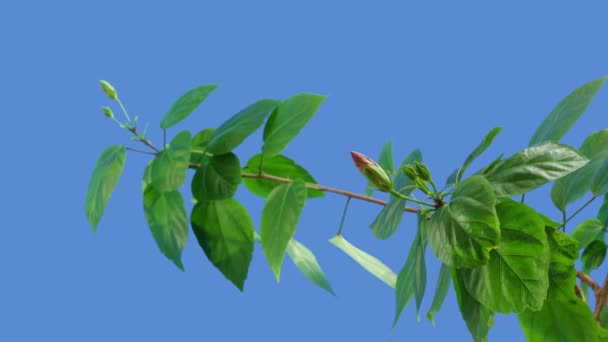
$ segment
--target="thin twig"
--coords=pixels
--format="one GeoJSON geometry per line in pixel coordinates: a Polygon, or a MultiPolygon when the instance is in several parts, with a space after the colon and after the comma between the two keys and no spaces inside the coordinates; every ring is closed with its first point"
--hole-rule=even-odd
{"type": "Polygon", "coordinates": [[[132,151],[145,154],[153,155],[157,155],[157,153],[153,152],[145,151],[141,150],[128,147],[125,149],[132,151]]]}
{"type": "MultiPolygon", "coordinates": [[[[597,198],[597,196],[593,196],[592,198],[585,203],[579,208],[571,215],[568,218],[564,220],[562,226],[558,227],[557,229],[564,227],[563,228],[564,232],[565,230],[565,225],[573,218],[590,204],[597,198]]],[[[562,211],[563,215],[564,219],[565,217],[565,211],[562,211]]]]}
{"type": "Polygon", "coordinates": [[[140,137],[140,136],[135,127],[129,127],[128,130],[132,132],[135,136],[139,137],[139,141],[143,142],[146,145],[153,149],[156,153],[160,153],[161,151],[152,144],[148,139],[140,137]]]}
{"type": "Polygon", "coordinates": [[[586,274],[580,271],[577,271],[576,275],[579,279],[590,287],[594,292],[594,293],[600,290],[600,286],[591,278],[586,274]]]}
{"type": "Polygon", "coordinates": [[[602,310],[607,303],[608,305],[608,275],[607,275],[604,282],[603,286],[597,291],[595,292],[596,300],[596,304],[594,312],[594,317],[599,324],[600,320],[600,315],[602,310]]]}

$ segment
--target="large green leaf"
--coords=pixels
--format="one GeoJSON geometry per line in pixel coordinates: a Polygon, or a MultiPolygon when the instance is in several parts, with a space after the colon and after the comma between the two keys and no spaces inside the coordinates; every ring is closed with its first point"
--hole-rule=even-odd
{"type": "Polygon", "coordinates": [[[506,200],[495,206],[501,229],[501,239],[498,248],[491,250],[489,263],[477,268],[459,270],[468,292],[478,301],[492,311],[505,313],[518,312],[528,309],[535,311],[540,310],[546,296],[548,286],[549,248],[543,220],[538,216],[534,210],[521,203],[510,200],[506,200]]]}
{"type": "Polygon", "coordinates": [[[154,160],[151,167],[151,183],[157,191],[166,192],[175,190],[183,185],[189,165],[191,148],[191,136],[189,131],[182,131],[176,136],[172,140],[169,147],[160,152],[154,160]]]}
{"type": "Polygon", "coordinates": [[[395,288],[397,276],[393,271],[378,259],[356,247],[349,242],[340,235],[338,235],[329,240],[329,241],[345,253],[366,270],[389,286],[395,288]]]}
{"type": "Polygon", "coordinates": [[[263,154],[266,157],[274,156],[280,153],[288,144],[302,129],[312,117],[326,97],[319,95],[306,93],[302,93],[293,96],[282,102],[274,111],[269,118],[265,126],[263,136],[264,140],[264,144],[262,148],[263,154]]]}
{"type": "Polygon", "coordinates": [[[538,187],[550,181],[566,175],[584,166],[589,161],[584,156],[569,146],[548,142],[543,145],[527,148],[513,155],[500,163],[493,169],[486,173],[486,176],[494,188],[497,197],[508,197],[525,193],[538,187]]]}
{"type": "Polygon", "coordinates": [[[461,181],[463,175],[466,170],[474,160],[478,157],[490,146],[494,139],[497,135],[502,129],[502,127],[495,127],[489,132],[485,135],[482,141],[468,156],[463,164],[460,168],[456,170],[455,174],[453,174],[453,180],[451,175],[446,183],[451,184],[455,184],[461,181]]]}
{"type": "Polygon", "coordinates": [[[597,93],[602,87],[608,77],[602,77],[602,78],[589,82],[576,89],[562,100],[543,121],[535,132],[530,141],[529,146],[533,146],[538,145],[547,141],[551,141],[558,142],[578,119],[586,109],[597,93]]]}
{"type": "Polygon", "coordinates": [[[518,315],[519,321],[528,342],[561,341],[600,341],[599,336],[600,332],[592,313],[587,305],[575,295],[574,291],[576,272],[573,261],[578,257],[577,241],[567,235],[551,228],[546,228],[549,242],[551,257],[549,276],[550,284],[544,305],[540,311],[526,311],[518,315]]]}
{"type": "Polygon", "coordinates": [[[578,241],[578,246],[580,250],[586,247],[592,242],[596,240],[604,241],[606,233],[604,229],[604,224],[597,219],[592,218],[584,221],[577,226],[572,233],[572,237],[578,241]]]}
{"type": "Polygon", "coordinates": [[[604,227],[608,227],[608,194],[605,194],[603,203],[598,212],[597,217],[597,218],[601,223],[604,227]]]}
{"type": "Polygon", "coordinates": [[[315,284],[324,289],[333,295],[335,294],[325,274],[319,264],[314,254],[304,245],[292,238],[288,243],[286,251],[296,266],[302,273],[305,277],[315,284]]]}
{"type": "Polygon", "coordinates": [[[465,286],[461,275],[456,269],[452,269],[452,275],[454,283],[454,287],[456,294],[459,307],[463,318],[475,342],[487,342],[489,330],[493,326],[494,320],[494,312],[484,306],[473,297],[468,291],[465,286]]]}
{"type": "MultiPolygon", "coordinates": [[[[386,239],[392,235],[397,229],[402,219],[406,201],[395,196],[391,195],[387,204],[380,212],[370,226],[373,233],[377,238],[386,239]]],[[[409,194],[417,188],[413,181],[406,176],[403,172],[399,172],[396,176],[393,182],[393,186],[397,191],[405,196],[411,195],[409,194]]],[[[416,149],[406,156],[400,166],[400,168],[408,164],[413,165],[415,161],[422,162],[422,155],[420,150],[416,149]]]]}
{"type": "Polygon", "coordinates": [[[427,313],[427,317],[435,326],[434,317],[434,313],[439,311],[441,308],[448,291],[452,276],[451,269],[448,265],[442,264],[438,278],[434,297],[430,308],[427,313]]]}
{"type": "Polygon", "coordinates": [[[192,179],[191,188],[192,193],[197,200],[216,200],[229,198],[234,196],[241,181],[241,176],[240,163],[237,156],[231,153],[220,155],[216,155],[210,158],[209,162],[198,169],[192,179]]]}
{"type": "Polygon", "coordinates": [[[603,172],[607,171],[601,166],[606,162],[608,155],[608,129],[596,132],[587,137],[579,149],[579,152],[589,159],[589,163],[577,170],[557,180],[554,185],[551,192],[551,199],[558,209],[565,210],[566,206],[582,197],[588,191],[592,188],[595,195],[599,194],[607,184],[608,177],[603,172]]]}
{"type": "Polygon", "coordinates": [[[427,242],[423,236],[422,215],[418,214],[418,228],[404,265],[399,273],[397,277],[395,289],[396,299],[396,310],[393,327],[397,324],[400,315],[414,295],[416,298],[417,312],[418,312],[426,284],[426,267],[424,257],[424,253],[426,248],[427,242]]]}
{"type": "MultiPolygon", "coordinates": [[[[273,176],[295,180],[300,180],[307,183],[317,183],[315,179],[309,174],[307,170],[302,167],[286,156],[278,155],[271,157],[263,157],[263,163],[261,154],[257,154],[250,159],[245,167],[242,171],[244,173],[259,174],[260,170],[260,165],[262,162],[263,173],[273,176]]],[[[249,191],[256,195],[266,198],[274,188],[281,184],[275,181],[255,178],[243,178],[243,182],[249,191]]],[[[321,191],[311,188],[307,188],[307,198],[312,198],[323,197],[326,195],[321,191]]]]}
{"type": "Polygon", "coordinates": [[[482,176],[473,176],[456,185],[449,204],[444,205],[434,212],[428,226],[428,240],[431,247],[436,256],[449,266],[460,268],[464,267],[469,268],[482,266],[488,262],[490,250],[498,246],[500,239],[499,224],[494,205],[496,201],[490,183],[482,176]]]}
{"type": "Polygon", "coordinates": [[[223,154],[231,152],[235,148],[242,143],[242,141],[258,129],[277,106],[281,102],[271,99],[265,99],[256,102],[237,113],[217,128],[213,133],[207,145],[207,151],[213,154],[223,154]]]}
{"type": "Polygon", "coordinates": [[[608,193],[608,158],[602,160],[597,167],[593,176],[591,180],[590,188],[594,196],[604,195],[602,194],[608,193]]]}
{"type": "Polygon", "coordinates": [[[194,88],[188,91],[175,101],[165,115],[160,126],[163,129],[167,129],[173,126],[183,120],[191,114],[207,97],[218,85],[203,85],[194,88]]]}
{"type": "Polygon", "coordinates": [[[85,209],[88,220],[94,231],[95,231],[100,221],[107,203],[122,173],[126,157],[126,147],[121,145],[115,145],[106,149],[99,158],[97,162],[89,182],[85,204],[85,209]]]}
{"type": "MultiPolygon", "coordinates": [[[[378,163],[390,176],[395,172],[394,167],[392,148],[392,142],[390,139],[383,147],[379,155],[378,159],[378,163]]],[[[375,188],[369,180],[365,190],[365,195],[370,196],[373,192],[375,188]]]]}
{"type": "Polygon", "coordinates": [[[262,213],[260,233],[261,234],[263,251],[278,282],[280,278],[281,268],[287,246],[295,232],[298,220],[306,200],[306,188],[303,182],[296,181],[292,183],[280,185],[271,192],[268,197],[262,213]]]}
{"type": "Polygon", "coordinates": [[[242,291],[246,280],[254,246],[254,231],[253,224],[246,210],[239,202],[232,198],[221,200],[207,200],[198,202],[194,207],[191,214],[191,223],[199,244],[212,264],[221,271],[223,275],[242,291]]]}
{"type": "Polygon", "coordinates": [[[185,206],[184,201],[179,191],[175,190],[167,192],[163,192],[156,190],[153,186],[149,185],[144,192],[144,210],[147,221],[154,238],[161,252],[177,266],[182,270],[185,270],[181,260],[181,253],[187,241],[188,233],[188,219],[185,206]]]}
{"type": "Polygon", "coordinates": [[[203,158],[206,151],[206,147],[208,143],[211,136],[215,130],[215,128],[209,128],[202,130],[198,133],[192,138],[191,147],[191,152],[190,163],[200,163],[205,159],[203,158]]]}

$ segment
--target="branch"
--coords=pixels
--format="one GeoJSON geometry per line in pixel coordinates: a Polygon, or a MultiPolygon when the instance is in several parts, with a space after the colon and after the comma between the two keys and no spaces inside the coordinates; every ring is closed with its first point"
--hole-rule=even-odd
{"type": "Polygon", "coordinates": [[[594,292],[595,293],[599,291],[601,289],[599,285],[591,278],[586,274],[580,271],[577,271],[576,275],[580,280],[588,285],[594,292]]]}
{"type": "Polygon", "coordinates": [[[594,317],[599,324],[600,320],[600,314],[605,305],[608,304],[608,275],[607,275],[604,282],[603,286],[597,291],[595,292],[596,300],[596,304],[594,312],[594,317]]]}
{"type": "MultiPolygon", "coordinates": [[[[353,198],[381,205],[386,206],[388,202],[386,201],[352,192],[331,187],[317,184],[313,183],[305,183],[305,187],[321,191],[333,193],[345,196],[351,198],[353,198]]],[[[242,173],[242,177],[245,178],[269,180],[282,183],[291,183],[294,181],[288,178],[279,177],[262,173],[242,173]]],[[[415,208],[405,206],[404,211],[412,213],[416,213],[419,211],[415,208]]],[[[202,165],[198,164],[190,163],[189,167],[194,169],[198,169],[202,165]]]]}
{"type": "Polygon", "coordinates": [[[139,137],[139,141],[143,142],[144,144],[148,146],[152,149],[157,153],[158,153],[162,152],[152,144],[148,139],[140,137],[135,127],[129,127],[128,130],[132,132],[135,136],[139,137]]]}

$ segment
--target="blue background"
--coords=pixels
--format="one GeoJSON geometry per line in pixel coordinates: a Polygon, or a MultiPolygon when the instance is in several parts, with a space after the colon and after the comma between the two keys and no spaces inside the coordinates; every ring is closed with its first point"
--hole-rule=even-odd
{"type": "MultiPolygon", "coordinates": [[[[504,151],[508,155],[526,146],[537,125],[564,96],[584,83],[608,74],[605,6],[579,3],[513,2],[502,6],[485,2],[426,2],[422,5],[381,2],[191,1],[167,3],[108,1],[89,2],[43,1],[1,2],[0,7],[0,90],[2,125],[0,271],[0,341],[228,341],[255,340],[278,341],[389,341],[394,310],[394,293],[326,241],[336,233],[346,198],[334,195],[308,202],[295,236],[315,252],[337,294],[334,298],[307,281],[287,258],[284,265],[281,284],[277,284],[257,245],[244,293],[240,293],[205,259],[192,234],[183,256],[186,272],[182,273],[160,254],[146,225],[141,203],[140,180],[149,156],[128,153],[126,168],[95,235],[84,216],[84,199],[89,178],[99,154],[112,143],[140,147],[101,114],[101,106],[112,104],[99,89],[98,79],[112,81],[131,114],[150,124],[149,138],[160,146],[162,137],[158,122],[175,99],[193,86],[212,83],[221,85],[197,111],[170,133],[214,127],[245,106],[265,96],[282,99],[303,91],[329,95],[318,114],[284,152],[310,171],[319,183],[362,192],[366,183],[350,161],[349,151],[354,150],[376,157],[386,140],[393,139],[396,163],[414,148],[421,148],[427,164],[441,183],[493,126],[505,126],[489,151],[473,166],[474,170],[504,151]]],[[[471,340],[451,290],[433,328],[424,316],[433,296],[438,263],[428,249],[429,286],[418,323],[413,302],[403,313],[391,340],[471,340]]],[[[409,214],[390,241],[377,241],[367,228],[381,207],[352,200],[344,234],[352,243],[380,258],[396,272],[401,268],[414,234],[415,217],[409,214]]],[[[589,133],[607,127],[608,90],[604,89],[563,141],[578,146],[589,133]]],[[[497,315],[490,341],[516,341],[524,339],[515,316],[497,315]]],[[[554,219],[560,216],[547,197],[549,186],[528,195],[529,202],[554,219]]],[[[241,188],[238,194],[258,226],[263,201],[241,188]]],[[[236,150],[243,162],[260,150],[260,131],[236,150]]],[[[596,203],[579,218],[594,216],[600,203],[596,203]]],[[[592,275],[600,281],[608,269],[604,267],[592,275]]]]}

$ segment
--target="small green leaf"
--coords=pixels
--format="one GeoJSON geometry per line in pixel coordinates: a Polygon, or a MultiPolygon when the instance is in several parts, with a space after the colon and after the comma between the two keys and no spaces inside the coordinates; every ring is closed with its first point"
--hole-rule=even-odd
{"type": "Polygon", "coordinates": [[[319,264],[314,254],[304,245],[292,238],[288,243],[286,251],[296,266],[302,273],[309,280],[333,295],[335,294],[325,274],[319,264]]]}
{"type": "Polygon", "coordinates": [[[494,139],[497,135],[502,129],[502,127],[495,127],[489,132],[485,136],[482,141],[468,156],[463,165],[459,168],[455,177],[455,184],[461,181],[463,175],[466,170],[474,160],[478,157],[490,146],[494,139]]]}
{"type": "Polygon", "coordinates": [[[203,85],[194,88],[188,91],[175,101],[165,115],[159,126],[163,129],[168,129],[186,118],[202,103],[213,90],[216,89],[217,85],[203,85]]]}
{"type": "Polygon", "coordinates": [[[258,129],[277,106],[281,102],[271,99],[264,99],[254,103],[233,116],[216,129],[213,133],[207,145],[208,152],[215,154],[223,154],[231,152],[235,148],[242,143],[242,141],[258,129]]]}
{"type": "Polygon", "coordinates": [[[122,173],[126,157],[126,146],[115,145],[106,149],[99,158],[93,171],[88,187],[85,205],[85,209],[88,221],[92,227],[93,231],[95,231],[100,221],[107,203],[122,173]]]}
{"type": "MultiPolygon", "coordinates": [[[[262,154],[257,154],[248,161],[246,167],[241,171],[244,173],[259,174],[261,162],[263,167],[263,172],[268,175],[295,180],[300,180],[306,183],[310,183],[317,184],[316,180],[310,175],[308,171],[286,156],[278,155],[271,157],[264,157],[262,162],[262,154]]],[[[281,184],[275,181],[262,179],[250,178],[243,178],[243,182],[249,191],[258,196],[266,198],[274,188],[281,184]]],[[[307,198],[313,198],[324,197],[325,195],[322,191],[310,188],[307,188],[307,198]]]]}
{"type": "Polygon", "coordinates": [[[597,217],[597,218],[601,223],[604,227],[608,227],[608,194],[604,194],[604,201],[598,212],[597,217]]]}
{"type": "Polygon", "coordinates": [[[326,97],[319,95],[306,93],[302,93],[291,97],[281,103],[274,111],[269,118],[265,126],[263,135],[264,143],[262,149],[264,157],[270,157],[279,154],[288,144],[303,128],[312,117],[326,97]]]}
{"type": "Polygon", "coordinates": [[[180,193],[176,190],[168,192],[160,192],[150,185],[144,192],[144,210],[147,221],[156,242],[161,252],[179,268],[183,271],[184,267],[181,260],[181,253],[187,241],[188,233],[188,220],[184,202],[180,193]]]}
{"type": "Polygon", "coordinates": [[[196,199],[200,201],[205,200],[215,200],[226,199],[234,196],[241,181],[241,176],[240,163],[237,156],[232,153],[212,156],[208,163],[200,167],[196,172],[192,180],[191,187],[192,193],[196,199]]]}
{"type": "Polygon", "coordinates": [[[191,214],[191,222],[193,230],[201,247],[212,264],[221,271],[223,275],[242,291],[247,277],[254,247],[254,231],[253,224],[245,208],[235,199],[230,198],[222,200],[207,200],[198,202],[194,207],[191,214]]]}
{"type": "Polygon", "coordinates": [[[518,314],[519,321],[527,341],[533,342],[556,341],[598,341],[598,328],[592,313],[587,305],[575,295],[574,291],[576,272],[574,265],[574,261],[578,256],[577,242],[569,236],[557,230],[550,228],[546,228],[551,257],[549,275],[550,284],[545,302],[540,311],[528,311],[518,314]]]}
{"type": "Polygon", "coordinates": [[[464,284],[462,277],[457,269],[452,269],[452,275],[454,282],[454,286],[460,311],[475,342],[487,342],[489,330],[494,325],[494,312],[484,306],[473,297],[469,293],[464,284]]]}
{"type": "Polygon", "coordinates": [[[395,289],[396,299],[396,311],[393,323],[393,327],[396,325],[402,312],[407,306],[413,295],[416,296],[417,313],[424,293],[424,289],[426,286],[426,269],[424,257],[424,253],[427,243],[426,239],[422,239],[421,224],[421,219],[422,215],[418,214],[418,228],[404,265],[400,271],[397,277],[395,289]]]}
{"type": "Polygon", "coordinates": [[[275,188],[269,195],[263,210],[260,231],[262,242],[263,251],[278,282],[280,277],[281,268],[287,246],[295,232],[298,220],[306,200],[306,188],[302,181],[297,181],[287,184],[283,184],[275,188]]]}
{"type": "Polygon", "coordinates": [[[183,185],[189,165],[191,148],[191,136],[189,131],[181,131],[171,142],[169,147],[160,152],[154,160],[151,167],[151,183],[157,191],[166,192],[176,190],[183,185]]]}
{"type": "Polygon", "coordinates": [[[373,256],[359,249],[351,244],[340,235],[338,235],[329,240],[329,241],[349,256],[356,262],[373,275],[391,287],[395,288],[397,276],[394,272],[379,260],[373,256]]]}
{"type": "MultiPolygon", "coordinates": [[[[392,150],[392,141],[389,140],[383,147],[379,155],[378,161],[378,165],[380,165],[387,173],[387,174],[391,175],[395,172],[394,167],[393,157],[392,150]]],[[[369,181],[365,190],[365,195],[369,196],[373,193],[374,189],[375,189],[369,181]]]]}
{"type": "Polygon", "coordinates": [[[486,173],[487,179],[492,183],[497,197],[508,197],[525,193],[538,187],[550,181],[564,176],[584,166],[589,161],[584,156],[569,146],[549,142],[542,145],[528,148],[517,153],[503,161],[492,170],[486,173]]]}
{"type": "Polygon", "coordinates": [[[571,234],[573,238],[577,240],[579,249],[582,249],[586,247],[592,242],[596,240],[604,241],[606,233],[604,229],[604,225],[597,219],[587,219],[578,225],[571,234]]]}
{"type": "Polygon", "coordinates": [[[498,248],[491,250],[489,264],[476,268],[459,270],[463,281],[469,293],[478,301],[492,311],[504,313],[521,312],[527,309],[537,311],[541,309],[548,289],[549,249],[543,220],[537,215],[535,211],[524,204],[510,200],[505,200],[496,206],[497,213],[501,229],[501,239],[498,248]]]}
{"type": "Polygon", "coordinates": [[[584,270],[591,271],[596,269],[601,266],[606,256],[607,249],[607,245],[602,241],[595,240],[590,243],[584,250],[581,259],[583,266],[584,270]]]}
{"type": "Polygon", "coordinates": [[[482,266],[488,262],[490,250],[498,246],[500,239],[499,223],[494,206],[496,201],[490,183],[482,176],[472,176],[457,185],[452,195],[450,203],[442,206],[432,215],[428,227],[428,240],[431,247],[436,256],[449,266],[460,268],[469,268],[482,266]]]}
{"type": "Polygon", "coordinates": [[[529,146],[535,146],[548,141],[558,142],[578,119],[584,112],[597,93],[602,87],[608,77],[602,77],[602,78],[589,82],[576,89],[562,100],[551,112],[538,127],[530,141],[529,146]]]}
{"type": "MultiPolygon", "coordinates": [[[[392,235],[397,229],[402,219],[406,201],[395,196],[391,195],[387,204],[375,219],[370,226],[373,233],[377,238],[386,239],[392,235]]],[[[399,172],[396,176],[393,182],[393,187],[400,193],[407,196],[417,188],[413,181],[406,176],[403,172],[399,172]]],[[[416,149],[407,156],[405,158],[401,164],[400,168],[406,165],[413,165],[415,161],[422,161],[422,155],[420,150],[416,149]]]]}
{"type": "Polygon", "coordinates": [[[430,308],[427,314],[427,318],[432,322],[433,326],[435,325],[434,316],[434,312],[439,312],[441,308],[448,291],[451,281],[452,276],[450,267],[444,264],[442,264],[438,278],[434,297],[430,308]]]}
{"type": "Polygon", "coordinates": [[[192,138],[191,148],[191,152],[190,163],[201,163],[203,160],[205,150],[211,136],[215,130],[215,128],[209,128],[202,130],[198,133],[192,138]]]}

